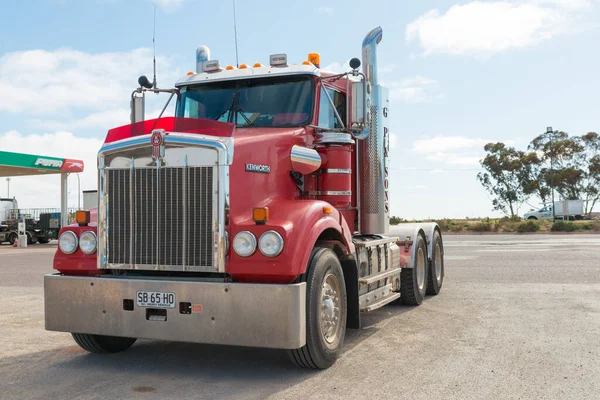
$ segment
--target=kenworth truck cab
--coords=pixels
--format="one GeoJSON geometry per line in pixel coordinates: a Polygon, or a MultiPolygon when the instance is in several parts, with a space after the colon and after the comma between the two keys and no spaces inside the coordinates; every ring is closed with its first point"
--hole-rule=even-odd
{"type": "Polygon", "coordinates": [[[97,216],[79,211],[76,224],[62,228],[53,267],[60,272],[45,276],[45,321],[47,330],[70,332],[81,347],[96,354],[126,350],[139,338],[286,349],[297,366],[324,369],[335,363],[341,350],[347,328],[361,328],[361,315],[395,301],[419,306],[426,294],[439,294],[444,276],[442,235],[436,223],[403,225],[390,234],[388,157],[390,108],[386,89],[378,85],[376,47],[383,37],[381,28],[374,29],[364,38],[361,60],[351,59],[349,73],[335,74],[320,70],[319,54],[312,53],[301,65],[289,65],[286,54],[271,55],[269,65],[258,64],[221,67],[204,46],[197,51],[197,70],[178,81],[174,90],[158,89],[143,76],[132,98],[132,124],[110,130],[98,155],[99,186],[97,216]],[[143,120],[143,93],[167,91],[176,99],[175,117],[143,120]]]}

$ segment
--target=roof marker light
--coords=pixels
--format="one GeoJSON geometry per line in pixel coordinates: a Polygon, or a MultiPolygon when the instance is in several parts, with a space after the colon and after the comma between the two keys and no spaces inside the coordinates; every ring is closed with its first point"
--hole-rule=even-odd
{"type": "Polygon", "coordinates": [[[318,53],[309,53],[308,56],[308,60],[318,68],[320,68],[320,54],[318,53]]]}
{"type": "Polygon", "coordinates": [[[210,60],[212,61],[208,61],[204,62],[204,72],[212,72],[219,71],[220,69],[220,65],[218,60],[210,60]]]}
{"type": "Polygon", "coordinates": [[[258,68],[263,67],[265,66],[260,63],[256,63],[252,66],[255,68],[258,68]]]}
{"type": "Polygon", "coordinates": [[[241,65],[240,63],[239,69],[244,69],[248,68],[247,64],[242,63],[241,65]]]}
{"type": "Polygon", "coordinates": [[[283,67],[287,66],[287,55],[285,54],[274,54],[270,55],[270,66],[275,67],[283,67]]]}
{"type": "Polygon", "coordinates": [[[230,65],[229,64],[226,68],[226,70],[232,70],[236,69],[234,66],[230,65]]]}

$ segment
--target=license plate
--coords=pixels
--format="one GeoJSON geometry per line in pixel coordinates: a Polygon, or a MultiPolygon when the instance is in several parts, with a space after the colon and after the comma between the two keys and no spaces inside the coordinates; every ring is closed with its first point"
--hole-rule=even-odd
{"type": "Polygon", "coordinates": [[[175,293],[171,292],[163,292],[141,291],[137,291],[136,298],[137,306],[142,307],[170,308],[175,308],[175,293]]]}

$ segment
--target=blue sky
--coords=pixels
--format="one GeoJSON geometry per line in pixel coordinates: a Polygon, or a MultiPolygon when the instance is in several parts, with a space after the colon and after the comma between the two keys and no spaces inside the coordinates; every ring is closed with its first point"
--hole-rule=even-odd
{"type": "MultiPolygon", "coordinates": [[[[268,62],[268,54],[286,52],[291,63],[301,63],[309,52],[320,52],[322,66],[344,71],[348,59],[359,55],[362,38],[372,28],[381,24],[385,35],[379,47],[380,78],[391,90],[393,147],[390,158],[392,170],[392,214],[408,218],[492,216],[490,200],[476,179],[483,146],[487,141],[505,141],[522,148],[549,125],[576,135],[598,130],[598,81],[600,7],[597,0],[422,1],[378,1],[375,8],[364,2],[328,0],[312,1],[236,0],[240,63],[268,62]]],[[[129,96],[141,73],[151,75],[153,9],[156,3],[156,44],[159,86],[170,87],[181,76],[195,68],[195,48],[206,44],[222,65],[235,63],[231,2],[188,0],[43,0],[23,2],[0,0],[4,16],[0,31],[0,149],[85,159],[87,169],[82,175],[82,189],[95,189],[95,154],[108,128],[128,122],[129,96]]],[[[58,207],[58,178],[13,178],[10,194],[18,197],[22,207],[58,207]]],[[[150,98],[149,115],[156,115],[166,97],[150,98]]],[[[0,182],[0,195],[6,195],[6,182],[0,182]]],[[[76,205],[76,192],[70,192],[70,205],[76,205]]]]}

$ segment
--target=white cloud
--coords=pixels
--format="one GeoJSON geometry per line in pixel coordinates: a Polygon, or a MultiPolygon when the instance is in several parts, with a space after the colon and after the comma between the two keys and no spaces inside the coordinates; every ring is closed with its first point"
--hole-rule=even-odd
{"type": "MultiPolygon", "coordinates": [[[[28,122],[29,126],[35,129],[47,131],[91,131],[106,132],[110,129],[130,123],[130,109],[112,109],[110,110],[100,111],[89,114],[83,118],[79,119],[72,119],[65,121],[55,120],[35,119],[28,122]]],[[[150,111],[146,111],[145,119],[152,119],[158,117],[162,108],[158,108],[150,111]]],[[[162,116],[174,116],[174,100],[171,103],[162,116]]]]}
{"type": "MultiPolygon", "coordinates": [[[[137,85],[139,75],[152,73],[152,52],[148,49],[137,49],[126,52],[92,54],[69,49],[60,49],[55,51],[37,50],[22,51],[4,54],[0,59],[0,111],[7,111],[13,113],[27,113],[27,115],[47,115],[85,110],[98,112],[103,111],[108,112],[129,103],[131,92],[137,85]]],[[[161,82],[169,82],[166,86],[171,87],[180,71],[170,68],[170,63],[167,59],[158,57],[157,68],[161,82]]]]}
{"type": "Polygon", "coordinates": [[[572,23],[581,11],[591,6],[593,0],[523,0],[521,1],[493,1],[489,2],[475,1],[460,5],[454,5],[446,13],[442,13],[437,9],[431,10],[408,25],[406,31],[407,41],[417,41],[426,55],[433,53],[460,54],[488,54],[531,46],[539,42],[567,32],[573,28],[572,23]]]}
{"type": "Polygon", "coordinates": [[[434,161],[443,162],[450,165],[459,165],[466,166],[479,164],[479,160],[483,157],[484,151],[483,146],[493,140],[477,138],[471,138],[460,136],[438,136],[433,138],[415,140],[413,143],[412,151],[418,154],[425,156],[427,160],[434,161]]]}
{"type": "MultiPolygon", "coordinates": [[[[76,136],[68,132],[62,132],[26,135],[21,134],[15,131],[9,131],[0,135],[0,142],[4,151],[17,152],[23,152],[42,155],[84,160],[84,172],[80,174],[81,190],[97,190],[97,172],[96,155],[104,140],[97,138],[84,138],[76,136]]],[[[44,175],[42,176],[12,177],[10,184],[10,195],[16,197],[21,208],[60,208],[60,180],[58,175],[44,175]]],[[[69,192],[68,202],[69,207],[77,207],[77,177],[73,174],[68,178],[69,192]]],[[[3,197],[6,193],[4,185],[0,185],[0,192],[3,197]]]]}
{"type": "Polygon", "coordinates": [[[34,119],[29,122],[30,126],[36,129],[42,129],[48,131],[73,131],[93,129],[103,131],[119,126],[130,123],[130,109],[111,109],[92,113],[81,119],[73,119],[66,121],[34,119]]]}
{"type": "Polygon", "coordinates": [[[318,8],[317,11],[319,14],[332,15],[334,14],[334,10],[332,7],[328,7],[322,6],[318,8]]]}
{"type": "Polygon", "coordinates": [[[163,10],[167,12],[173,11],[174,10],[180,7],[186,0],[153,0],[154,4],[161,8],[163,10]]]}
{"type": "Polygon", "coordinates": [[[382,82],[383,85],[390,88],[390,100],[398,100],[409,103],[419,103],[428,101],[439,96],[438,89],[438,85],[436,81],[432,79],[419,76],[396,82],[382,82]]]}
{"type": "Polygon", "coordinates": [[[418,184],[419,185],[415,185],[405,186],[405,189],[410,192],[418,192],[425,191],[429,189],[429,187],[424,185],[418,184]]]}

